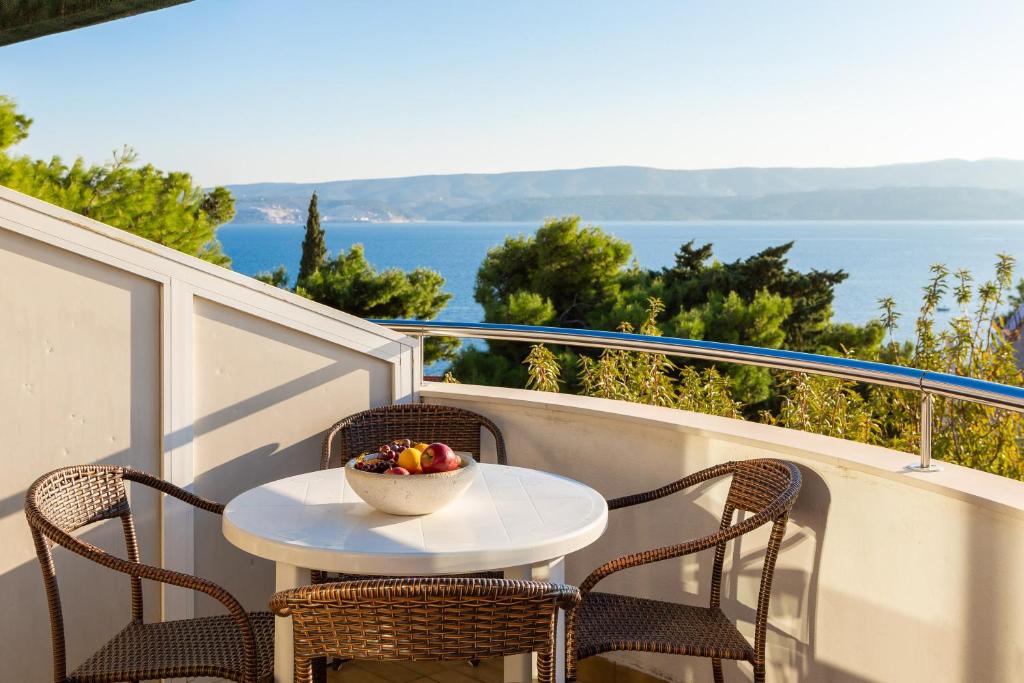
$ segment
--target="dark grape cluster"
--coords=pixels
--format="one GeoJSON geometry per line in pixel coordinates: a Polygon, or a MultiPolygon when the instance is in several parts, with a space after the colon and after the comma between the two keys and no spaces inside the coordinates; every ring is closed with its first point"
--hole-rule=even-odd
{"type": "Polygon", "coordinates": [[[383,473],[392,467],[396,466],[399,456],[404,449],[410,447],[412,443],[411,439],[397,439],[388,444],[381,445],[377,453],[367,453],[361,456],[354,465],[355,469],[376,473],[383,473]]]}
{"type": "Polygon", "coordinates": [[[369,460],[364,460],[356,462],[354,468],[363,471],[377,473],[383,473],[395,465],[394,463],[388,460],[377,458],[369,460]]]}

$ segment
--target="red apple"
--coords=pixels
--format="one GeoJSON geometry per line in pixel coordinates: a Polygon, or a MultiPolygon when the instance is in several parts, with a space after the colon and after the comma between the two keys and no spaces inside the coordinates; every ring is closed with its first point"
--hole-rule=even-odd
{"type": "Polygon", "coordinates": [[[421,458],[422,473],[435,473],[451,471],[458,468],[461,464],[461,460],[459,456],[455,454],[450,447],[442,443],[432,443],[423,452],[421,458]]]}
{"type": "Polygon", "coordinates": [[[386,470],[385,474],[394,475],[408,475],[412,474],[408,470],[403,467],[396,466],[386,470]]]}

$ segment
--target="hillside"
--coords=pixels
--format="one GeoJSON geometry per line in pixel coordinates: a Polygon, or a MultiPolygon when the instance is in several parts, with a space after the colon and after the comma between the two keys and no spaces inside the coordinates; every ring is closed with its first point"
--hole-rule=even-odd
{"type": "Polygon", "coordinates": [[[978,161],[951,160],[857,168],[746,168],[699,170],[666,170],[638,167],[614,167],[490,174],[465,174],[311,183],[264,183],[228,186],[236,198],[239,222],[301,222],[311,192],[316,188],[325,220],[468,220],[528,220],[565,213],[579,213],[589,219],[640,220],[810,218],[855,219],[941,218],[988,219],[1024,218],[1024,161],[990,159],[978,161]]]}

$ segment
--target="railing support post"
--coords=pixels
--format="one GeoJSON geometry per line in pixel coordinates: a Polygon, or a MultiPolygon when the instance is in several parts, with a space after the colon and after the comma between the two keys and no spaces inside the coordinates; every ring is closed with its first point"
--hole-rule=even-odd
{"type": "Polygon", "coordinates": [[[921,472],[938,472],[941,468],[933,463],[932,459],[933,417],[933,395],[926,391],[921,393],[920,404],[920,463],[907,466],[909,470],[921,472]]]}
{"type": "Polygon", "coordinates": [[[424,347],[425,341],[425,336],[419,333],[416,337],[418,343],[419,377],[417,378],[419,385],[423,384],[426,375],[425,358],[425,351],[424,347]]]}

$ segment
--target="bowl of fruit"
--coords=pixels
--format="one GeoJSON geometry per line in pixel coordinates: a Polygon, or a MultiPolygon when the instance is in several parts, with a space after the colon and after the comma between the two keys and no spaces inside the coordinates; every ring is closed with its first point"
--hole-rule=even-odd
{"type": "Polygon", "coordinates": [[[348,484],[363,501],[378,510],[395,515],[421,515],[435,512],[455,500],[469,487],[476,475],[477,463],[470,455],[459,454],[443,443],[416,443],[409,439],[399,439],[381,446],[376,453],[365,453],[348,461],[345,466],[345,474],[348,484]]]}

